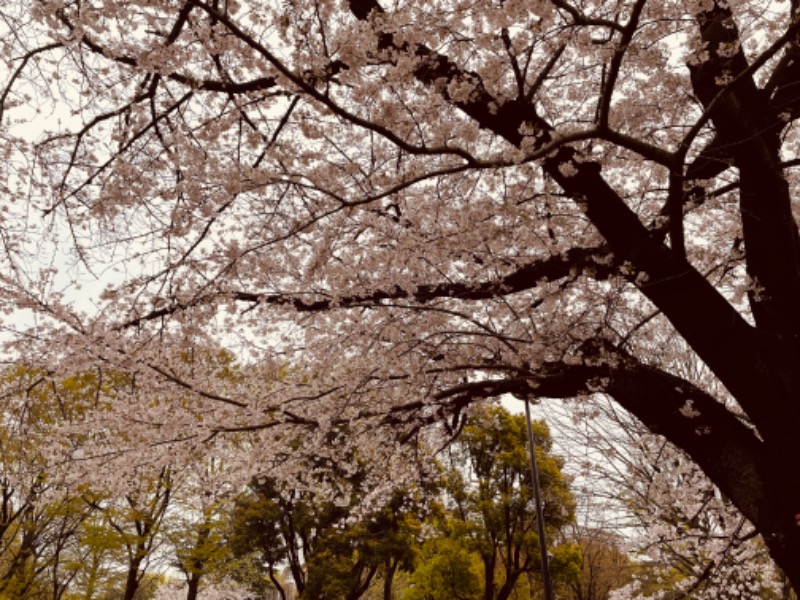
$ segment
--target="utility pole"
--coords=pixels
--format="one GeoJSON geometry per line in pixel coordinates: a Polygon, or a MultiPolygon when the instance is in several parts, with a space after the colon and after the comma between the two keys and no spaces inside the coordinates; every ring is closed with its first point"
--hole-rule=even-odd
{"type": "Polygon", "coordinates": [[[553,590],[551,580],[549,559],[546,542],[541,494],[539,482],[535,451],[535,445],[529,405],[529,400],[524,398],[529,447],[529,452],[533,487],[536,510],[537,526],[542,566],[542,574],[545,597],[545,600],[554,600],[553,590]]]}

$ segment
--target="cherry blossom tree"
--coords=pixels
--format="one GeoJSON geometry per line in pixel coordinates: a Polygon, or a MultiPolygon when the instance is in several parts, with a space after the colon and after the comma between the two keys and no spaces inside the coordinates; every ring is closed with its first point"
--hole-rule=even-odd
{"type": "Polygon", "coordinates": [[[59,439],[86,443],[53,442],[50,463],[69,464],[72,478],[99,476],[121,486],[135,465],[155,469],[211,451],[240,456],[228,475],[232,487],[263,471],[303,484],[296,455],[313,454],[322,466],[368,456],[376,466],[372,496],[377,500],[426,458],[413,442],[444,443],[457,432],[473,403],[511,393],[523,398],[574,398],[602,392],[685,452],[753,526],[797,590],[800,586],[800,478],[795,476],[800,455],[800,248],[795,211],[799,60],[797,2],[698,0],[540,0],[499,2],[338,0],[7,0],[2,7],[0,119],[3,266],[0,285],[8,359],[53,373],[87,369],[129,373],[128,386],[98,387],[97,408],[59,430],[59,439]],[[675,368],[687,352],[706,364],[718,384],[712,388],[675,368]],[[219,347],[231,350],[244,368],[220,360],[219,347]],[[684,342],[660,348],[655,331],[684,342]]]}
{"type": "Polygon", "coordinates": [[[580,505],[580,519],[584,526],[575,532],[589,564],[610,552],[612,541],[636,560],[617,564],[617,569],[606,583],[632,581],[617,594],[619,598],[651,597],[657,580],[662,590],[697,598],[744,597],[748,598],[777,597],[781,584],[761,540],[753,528],[686,455],[663,438],[648,432],[644,426],[607,399],[596,398],[570,407],[575,411],[574,422],[563,419],[561,446],[572,450],[566,461],[573,466],[574,486],[580,505]]]}

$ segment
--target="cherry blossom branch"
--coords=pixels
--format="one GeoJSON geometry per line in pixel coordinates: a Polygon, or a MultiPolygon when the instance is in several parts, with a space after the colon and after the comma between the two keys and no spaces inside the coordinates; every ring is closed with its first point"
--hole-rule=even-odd
{"type": "MultiPolygon", "coordinates": [[[[584,343],[580,351],[567,361],[549,362],[509,377],[465,382],[445,387],[431,395],[434,400],[448,402],[441,408],[457,412],[472,403],[509,394],[525,399],[570,398],[587,394],[604,393],[611,396],[626,409],[637,416],[651,431],[664,435],[692,456],[727,496],[731,498],[752,522],[762,522],[770,516],[763,513],[769,484],[759,479],[770,459],[766,449],[753,430],[708,393],[679,377],[655,367],[643,365],[627,353],[605,342],[591,340],[584,343]]],[[[412,412],[422,407],[422,401],[394,407],[393,412],[412,412]]]]}
{"type": "MultiPolygon", "coordinates": [[[[163,75],[168,79],[189,87],[194,90],[198,90],[239,94],[261,91],[274,87],[278,82],[275,76],[258,77],[247,81],[237,82],[225,80],[197,79],[189,75],[185,75],[178,72],[171,72],[163,75]]],[[[135,68],[139,66],[139,61],[134,57],[111,52],[95,40],[88,34],[84,32],[79,42],[93,52],[120,64],[135,68]]],[[[170,45],[176,41],[188,19],[189,13],[199,4],[192,0],[184,4],[172,29],[166,39],[166,45],[170,45]]],[[[75,32],[75,27],[63,10],[59,14],[59,18],[71,32],[75,32]]]]}
{"type": "MultiPolygon", "coordinates": [[[[690,147],[697,136],[711,119],[712,113],[720,102],[724,101],[727,95],[737,89],[743,81],[749,85],[754,85],[752,78],[754,74],[785,46],[792,43],[800,31],[800,21],[796,21],[766,50],[748,65],[744,59],[744,68],[734,73],[728,73],[721,81],[725,81],[721,85],[714,82],[707,82],[711,85],[715,85],[718,89],[715,94],[704,101],[704,111],[685,135],[680,144],[680,147],[684,153],[690,147]]],[[[738,31],[732,35],[728,34],[725,42],[735,44],[739,42],[738,31]]],[[[788,70],[789,66],[793,66],[791,73],[796,77],[800,67],[789,60],[784,69],[788,70]]],[[[738,47],[736,56],[743,60],[744,56],[742,49],[738,47]]],[[[732,21],[731,11],[724,10],[720,14],[727,13],[732,21]]],[[[711,60],[718,60],[720,56],[717,56],[711,60]]],[[[717,3],[714,10],[719,10],[717,3]]],[[[779,108],[772,104],[773,108],[779,108]]]]}
{"type": "Polygon", "coordinates": [[[587,26],[595,26],[606,27],[612,30],[621,31],[622,27],[616,22],[605,19],[600,19],[588,17],[577,8],[570,4],[565,0],[551,0],[552,4],[568,13],[572,17],[574,25],[587,26]]]}
{"type": "MultiPolygon", "coordinates": [[[[586,211],[586,215],[608,242],[618,260],[629,262],[638,274],[635,281],[641,292],[656,305],[733,394],[762,433],[774,437],[773,460],[780,464],[795,453],[795,441],[776,429],[774,410],[782,411],[786,419],[795,418],[787,412],[793,401],[781,383],[780,375],[774,371],[769,374],[755,367],[763,352],[773,352],[771,341],[760,338],[755,330],[701,274],[651,235],[635,214],[601,176],[601,165],[584,156],[574,147],[563,145],[543,160],[544,170],[586,211]]],[[[488,129],[517,146],[522,144],[521,126],[528,122],[539,132],[538,144],[550,142],[552,128],[538,115],[534,106],[517,101],[499,103],[488,93],[477,75],[463,71],[446,57],[416,45],[411,53],[419,63],[414,71],[417,80],[442,94],[445,99],[488,129]],[[449,96],[446,85],[451,82],[471,85],[472,91],[455,99],[449,96]]],[[[377,2],[350,2],[353,15],[363,18],[377,7],[377,2]]],[[[378,33],[381,45],[392,46],[393,35],[378,33]]],[[[649,416],[644,406],[634,405],[634,413],[641,418],[649,416]]],[[[678,428],[674,433],[676,440],[686,435],[687,430],[678,428]]],[[[396,51],[410,52],[409,48],[395,44],[396,51]]],[[[739,506],[745,512],[751,508],[739,506]]]]}
{"type": "Polygon", "coordinates": [[[743,423],[722,404],[707,393],[681,378],[654,367],[643,365],[626,353],[603,342],[589,342],[584,345],[580,364],[551,363],[532,373],[528,396],[539,398],[567,398],[588,393],[601,392],[609,394],[621,405],[640,419],[651,431],[664,435],[689,454],[751,521],[764,523],[771,516],[763,513],[769,484],[759,478],[771,459],[766,448],[751,428],[743,423]]]}
{"type": "MultiPolygon", "coordinates": [[[[749,65],[741,47],[740,37],[729,6],[714,1],[709,9],[700,13],[698,18],[702,39],[710,49],[707,61],[691,67],[692,84],[720,136],[720,141],[728,147],[740,172],[740,202],[748,273],[763,291],[749,296],[752,311],[758,326],[766,331],[800,334],[800,316],[795,308],[800,304],[800,237],[791,208],[792,200],[781,166],[779,133],[769,121],[769,107],[763,94],[758,90],[752,77],[754,65],[749,65]]],[[[796,36],[800,23],[796,23],[756,61],[761,63],[796,36]]]]}
{"type": "Polygon", "coordinates": [[[613,93],[625,53],[637,29],[642,11],[647,0],[638,0],[631,10],[631,14],[622,31],[621,39],[617,42],[615,51],[610,62],[603,88],[600,95],[597,120],[599,128],[606,128],[608,124],[613,93]]]}
{"type": "Polygon", "coordinates": [[[249,404],[199,389],[195,386],[163,368],[153,363],[147,364],[150,369],[181,388],[185,389],[204,398],[220,402],[241,408],[246,408],[249,404]]]}
{"type": "Polygon", "coordinates": [[[31,50],[21,57],[20,63],[11,75],[8,80],[5,87],[0,95],[0,122],[1,124],[6,106],[6,101],[15,81],[16,81],[24,70],[30,60],[37,55],[62,47],[61,43],[56,42],[31,50]]]}
{"type": "MultiPolygon", "coordinates": [[[[310,81],[308,77],[294,72],[280,60],[265,46],[248,34],[231,19],[213,7],[203,3],[197,3],[201,8],[220,22],[235,36],[262,56],[281,74],[306,94],[319,102],[338,116],[363,129],[374,132],[391,142],[399,148],[411,154],[420,155],[453,155],[462,158],[469,164],[479,164],[472,154],[463,148],[448,146],[418,146],[410,143],[401,136],[396,134],[390,129],[355,114],[334,101],[331,96],[316,89],[314,81],[310,81]]],[[[339,64],[340,69],[347,66],[339,64]]]]}
{"type": "MultiPolygon", "coordinates": [[[[607,246],[592,248],[573,248],[565,252],[524,266],[494,281],[432,284],[416,286],[414,290],[397,287],[387,290],[375,290],[365,293],[331,299],[308,300],[299,295],[244,292],[220,293],[216,296],[232,298],[237,301],[257,305],[275,305],[290,306],[299,312],[314,312],[370,306],[378,307],[386,300],[409,299],[419,303],[424,303],[443,298],[465,301],[483,300],[510,295],[535,288],[543,281],[552,281],[583,273],[597,279],[604,279],[617,272],[617,268],[607,246]]],[[[196,297],[192,302],[176,302],[125,322],[114,328],[119,330],[140,326],[146,322],[163,318],[211,301],[211,296],[196,297]]]]}

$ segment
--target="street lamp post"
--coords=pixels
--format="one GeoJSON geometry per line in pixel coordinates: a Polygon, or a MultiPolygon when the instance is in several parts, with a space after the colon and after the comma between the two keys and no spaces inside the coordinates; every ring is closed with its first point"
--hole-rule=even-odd
{"type": "Polygon", "coordinates": [[[529,451],[532,479],[536,509],[536,513],[538,534],[542,565],[542,573],[545,597],[545,600],[554,600],[553,592],[550,573],[550,563],[547,549],[544,525],[543,510],[538,474],[535,451],[535,445],[530,413],[529,400],[524,399],[529,447],[529,451]]]}

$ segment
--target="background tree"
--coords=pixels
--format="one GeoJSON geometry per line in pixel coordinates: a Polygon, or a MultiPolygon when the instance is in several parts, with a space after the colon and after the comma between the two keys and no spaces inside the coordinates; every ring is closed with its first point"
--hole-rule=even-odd
{"type": "Polygon", "coordinates": [[[229,514],[232,503],[232,490],[218,484],[218,473],[224,470],[224,463],[217,461],[204,461],[201,455],[194,465],[188,465],[182,470],[179,486],[172,491],[172,500],[164,519],[163,533],[167,545],[173,549],[172,566],[183,574],[186,584],[186,600],[196,600],[203,585],[211,579],[229,576],[228,567],[233,558],[227,539],[229,514]]]}
{"type": "Polygon", "coordinates": [[[452,537],[434,537],[424,543],[419,554],[418,564],[408,581],[408,586],[400,595],[401,600],[444,600],[448,599],[479,600],[483,597],[483,567],[479,556],[464,543],[465,540],[452,537]]]}
{"type": "Polygon", "coordinates": [[[148,568],[157,555],[162,525],[172,497],[172,474],[166,468],[153,481],[144,481],[138,493],[129,493],[119,497],[95,497],[88,493],[84,498],[87,503],[100,514],[104,526],[101,535],[109,543],[117,545],[125,557],[123,561],[125,575],[123,584],[118,592],[126,600],[135,600],[138,588],[147,574],[148,568]]]}
{"type": "Polygon", "coordinates": [[[356,496],[330,501],[312,490],[285,489],[273,480],[263,479],[252,484],[250,492],[238,500],[232,518],[231,548],[239,557],[256,554],[271,582],[282,598],[288,597],[288,591],[278,575],[279,569],[288,564],[296,590],[301,598],[358,600],[364,595],[376,579],[380,578],[385,599],[391,600],[392,581],[398,568],[410,568],[420,526],[417,515],[426,499],[413,497],[417,492],[398,492],[387,505],[368,513],[358,515],[358,487],[354,489],[356,496]]]}
{"type": "MultiPolygon", "coordinates": [[[[524,415],[513,415],[500,406],[489,406],[475,412],[467,421],[457,440],[445,451],[443,461],[446,466],[444,491],[447,514],[442,523],[445,534],[479,557],[482,564],[482,597],[486,600],[507,600],[515,591],[520,577],[528,573],[541,571],[541,565],[531,473],[527,443],[527,431],[524,415]]],[[[552,443],[547,426],[542,422],[535,422],[534,426],[539,474],[544,504],[543,509],[548,542],[558,555],[556,547],[562,531],[573,519],[574,503],[566,480],[561,471],[562,461],[551,453],[552,443]]]]}
{"type": "Polygon", "coordinates": [[[185,518],[170,519],[170,543],[175,549],[175,565],[184,575],[187,586],[186,600],[194,600],[198,597],[201,582],[209,574],[218,573],[229,558],[230,551],[225,542],[223,526],[220,521],[219,510],[212,505],[202,511],[200,518],[192,520],[185,518]]]}
{"type": "MultiPolygon", "coordinates": [[[[166,542],[161,529],[172,495],[173,478],[168,469],[148,480],[146,470],[130,473],[125,489],[95,491],[87,484],[72,488],[47,466],[50,427],[66,424],[96,402],[98,386],[119,385],[125,378],[104,380],[91,372],[64,380],[51,379],[47,373],[18,369],[4,372],[4,380],[7,385],[0,424],[0,437],[4,451],[0,463],[3,477],[0,530],[0,595],[7,599],[86,600],[129,597],[138,600],[151,597],[164,580],[160,573],[146,573],[159,552],[158,546],[166,542]]],[[[69,442],[80,449],[86,439],[76,434],[69,442]]],[[[181,551],[190,552],[190,544],[182,542],[181,551]]]]}
{"type": "Polygon", "coordinates": [[[42,371],[124,370],[137,386],[124,394],[99,387],[100,409],[58,433],[93,440],[91,468],[72,444],[53,444],[48,462],[69,465],[73,479],[124,478],[131,464],[236,448],[223,434],[250,432],[261,442],[232,469],[242,483],[258,471],[290,479],[308,454],[339,460],[325,444],[345,422],[350,443],[375,460],[376,482],[419,465],[414,444],[457,429],[465,406],[488,397],[574,398],[603,392],[686,453],[753,526],[795,588],[800,587],[800,479],[791,476],[800,453],[800,241],[796,219],[796,119],[800,116],[797,3],[711,0],[461,3],[414,0],[389,6],[374,0],[255,1],[155,0],[124,11],[115,0],[10,0],[2,6],[0,119],[3,273],[0,293],[9,358],[42,371]],[[218,346],[224,339],[253,369],[234,383],[213,376],[221,365],[188,363],[175,352],[218,346]],[[688,351],[705,363],[732,400],[676,368],[688,351]],[[654,330],[686,342],[654,361],[654,330]],[[287,364],[304,364],[265,392],[263,382],[287,364]]]}
{"type": "Polygon", "coordinates": [[[79,570],[76,561],[80,555],[81,535],[91,511],[76,494],[69,495],[47,471],[48,433],[53,424],[70,418],[85,408],[86,378],[63,381],[59,385],[48,381],[45,373],[23,369],[6,369],[2,375],[6,387],[0,419],[0,594],[10,598],[49,598],[56,600],[67,597],[71,588],[75,587],[79,570]]]}
{"type": "Polygon", "coordinates": [[[571,540],[578,545],[580,553],[580,575],[567,582],[562,593],[564,598],[571,600],[608,600],[612,591],[625,586],[630,582],[635,571],[636,565],[624,550],[625,540],[607,531],[582,529],[575,527],[570,534],[571,540]]]}

